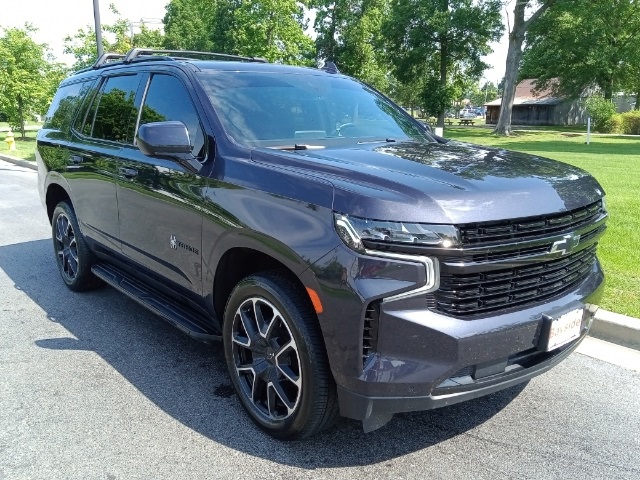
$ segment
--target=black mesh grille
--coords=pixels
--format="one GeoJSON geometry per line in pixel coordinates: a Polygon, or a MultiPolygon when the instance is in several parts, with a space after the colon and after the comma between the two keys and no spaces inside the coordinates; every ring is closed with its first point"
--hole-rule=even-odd
{"type": "Polygon", "coordinates": [[[367,307],[365,315],[363,331],[362,353],[363,359],[363,365],[365,364],[369,356],[376,351],[377,346],[379,309],[379,302],[372,302],[367,307]]]}
{"type": "Polygon", "coordinates": [[[470,274],[442,274],[440,288],[433,295],[431,301],[435,301],[437,311],[458,317],[465,317],[488,313],[521,305],[535,303],[558,295],[577,285],[588,276],[595,260],[597,243],[586,249],[559,259],[514,268],[502,269],[470,274]]]}
{"type": "Polygon", "coordinates": [[[509,220],[468,224],[459,226],[463,246],[475,246],[512,240],[521,240],[541,236],[555,235],[564,232],[571,232],[593,223],[598,219],[603,212],[602,202],[599,201],[590,205],[567,212],[557,214],[509,220]]]}

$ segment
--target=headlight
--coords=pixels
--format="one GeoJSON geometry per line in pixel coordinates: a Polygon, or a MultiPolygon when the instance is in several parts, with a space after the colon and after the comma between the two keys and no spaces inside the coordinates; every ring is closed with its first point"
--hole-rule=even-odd
{"type": "Polygon", "coordinates": [[[336,213],[334,213],[336,231],[347,246],[357,251],[364,251],[366,242],[380,242],[392,244],[448,248],[460,246],[459,233],[453,225],[440,225],[372,220],[336,213]]]}

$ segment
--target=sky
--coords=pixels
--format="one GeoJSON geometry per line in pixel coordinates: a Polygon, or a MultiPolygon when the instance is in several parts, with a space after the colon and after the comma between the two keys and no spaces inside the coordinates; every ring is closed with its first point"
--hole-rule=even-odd
{"type": "MultiPolygon", "coordinates": [[[[79,29],[94,24],[93,7],[93,0],[0,0],[0,27],[21,27],[28,21],[40,30],[34,37],[39,43],[47,43],[55,56],[60,60],[68,63],[72,59],[63,55],[63,41],[66,35],[72,35],[79,29]]],[[[150,19],[162,19],[165,14],[165,6],[169,0],[99,0],[100,15],[103,23],[111,23],[115,18],[109,10],[109,4],[113,2],[123,18],[129,19],[133,22],[139,22],[141,18],[150,19]]],[[[507,36],[503,35],[502,41],[492,45],[494,53],[483,59],[492,67],[484,73],[484,79],[497,83],[501,80],[504,74],[507,49],[507,36]]],[[[154,24],[148,24],[153,28],[154,24]]]]}

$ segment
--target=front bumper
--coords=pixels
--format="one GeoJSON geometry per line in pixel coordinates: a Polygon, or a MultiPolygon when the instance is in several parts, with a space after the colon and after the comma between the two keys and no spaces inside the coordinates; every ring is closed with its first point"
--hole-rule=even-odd
{"type": "MultiPolygon", "coordinates": [[[[364,432],[370,432],[385,425],[396,413],[427,410],[443,407],[484,396],[519,384],[547,371],[562,361],[576,349],[588,332],[588,326],[581,336],[569,344],[545,355],[544,359],[527,368],[518,366],[506,372],[474,380],[471,374],[446,380],[439,386],[435,388],[432,394],[424,396],[398,396],[388,397],[363,395],[338,386],[337,390],[341,415],[350,418],[363,421],[364,432]]],[[[590,327],[593,316],[589,322],[590,327]]]]}
{"type": "Polygon", "coordinates": [[[475,319],[460,319],[440,314],[429,309],[424,296],[387,302],[383,301],[394,291],[383,292],[376,287],[401,286],[413,282],[420,284],[420,269],[396,263],[385,263],[384,259],[358,259],[356,268],[342,261],[339,255],[326,261],[345,265],[340,283],[350,285],[352,295],[322,274],[331,270],[316,269],[315,273],[324,294],[330,290],[334,301],[322,301],[327,308],[320,318],[331,366],[338,388],[340,411],[343,416],[363,421],[364,431],[371,431],[385,424],[395,413],[438,408],[489,394],[525,381],[548,370],[568,356],[588,333],[604,287],[604,276],[598,262],[594,263],[587,278],[572,290],[556,298],[523,308],[475,319]],[[551,352],[537,350],[545,314],[554,318],[577,308],[583,309],[582,331],[579,338],[551,352]],[[372,303],[378,302],[377,333],[375,345],[363,359],[363,323],[346,320],[357,315],[364,318],[365,312],[372,303]],[[373,268],[370,262],[383,262],[373,268]]]}

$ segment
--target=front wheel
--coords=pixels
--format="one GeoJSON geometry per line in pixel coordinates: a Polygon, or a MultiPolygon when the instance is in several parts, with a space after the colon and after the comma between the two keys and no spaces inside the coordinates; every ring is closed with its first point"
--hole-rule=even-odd
{"type": "Polygon", "coordinates": [[[317,319],[301,289],[287,277],[278,273],[266,273],[247,277],[236,286],[229,299],[225,312],[223,332],[226,362],[236,391],[244,407],[255,422],[268,433],[277,438],[289,440],[304,438],[319,432],[334,423],[338,414],[337,397],[317,319]]]}

